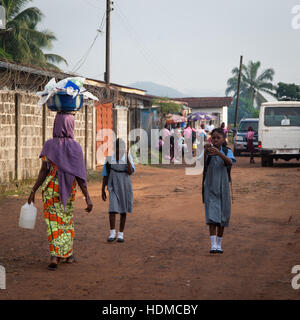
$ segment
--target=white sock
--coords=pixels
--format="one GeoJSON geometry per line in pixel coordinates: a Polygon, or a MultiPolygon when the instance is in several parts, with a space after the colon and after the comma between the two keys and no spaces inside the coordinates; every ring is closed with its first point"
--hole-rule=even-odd
{"type": "Polygon", "coordinates": [[[123,232],[118,232],[118,237],[119,239],[123,239],[123,232]]]}
{"type": "Polygon", "coordinates": [[[217,249],[222,250],[221,244],[222,242],[222,237],[217,237],[217,249]]]}
{"type": "Polygon", "coordinates": [[[216,239],[216,235],[212,235],[214,236],[210,236],[211,242],[211,250],[215,250],[217,247],[216,239]]]}
{"type": "Polygon", "coordinates": [[[114,238],[116,235],[116,230],[115,229],[111,229],[110,232],[110,236],[108,237],[114,238]]]}

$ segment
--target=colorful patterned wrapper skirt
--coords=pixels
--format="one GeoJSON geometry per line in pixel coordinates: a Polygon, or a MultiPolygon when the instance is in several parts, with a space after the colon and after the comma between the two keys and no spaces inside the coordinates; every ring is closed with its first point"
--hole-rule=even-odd
{"type": "MultiPolygon", "coordinates": [[[[50,252],[51,256],[55,256],[63,258],[67,258],[73,254],[73,249],[74,229],[73,218],[74,204],[76,189],[76,183],[75,178],[73,185],[71,194],[66,206],[65,211],[61,202],[60,201],[57,167],[55,164],[51,163],[50,172],[45,181],[42,188],[43,194],[44,212],[44,216],[47,227],[47,231],[50,248],[50,252]]],[[[42,157],[43,161],[47,161],[46,157],[42,157]]]]}

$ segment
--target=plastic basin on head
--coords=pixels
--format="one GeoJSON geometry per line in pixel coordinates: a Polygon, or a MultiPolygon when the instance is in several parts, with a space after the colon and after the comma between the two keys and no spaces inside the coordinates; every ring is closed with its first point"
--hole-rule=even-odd
{"type": "Polygon", "coordinates": [[[82,108],[83,104],[83,96],[79,95],[74,98],[71,96],[67,94],[63,93],[57,93],[50,98],[49,98],[47,102],[47,106],[51,111],[62,112],[74,112],[78,111],[82,108]]]}

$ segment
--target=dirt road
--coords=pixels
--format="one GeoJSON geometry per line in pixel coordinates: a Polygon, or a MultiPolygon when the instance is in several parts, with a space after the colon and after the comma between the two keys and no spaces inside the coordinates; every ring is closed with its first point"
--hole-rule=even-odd
{"type": "Polygon", "coordinates": [[[19,208],[25,203],[25,198],[19,197],[0,198],[0,262],[7,270],[7,290],[0,290],[0,299],[299,299],[300,292],[291,288],[292,267],[300,263],[300,165],[282,162],[277,164],[272,168],[262,168],[259,163],[250,166],[247,158],[238,158],[238,163],[232,171],[234,195],[231,224],[225,231],[223,245],[224,255],[209,255],[210,243],[201,196],[201,176],[186,176],[183,168],[156,168],[139,165],[136,169],[136,174],[132,177],[134,189],[134,213],[128,217],[125,233],[125,243],[107,243],[108,229],[107,204],[100,199],[100,184],[94,183],[89,185],[94,204],[94,211],[89,215],[83,211],[84,203],[81,193],[77,194],[75,217],[75,240],[74,249],[78,262],[72,265],[61,264],[56,272],[47,271],[48,245],[40,195],[36,202],[39,213],[35,231],[18,229],[19,208]]]}

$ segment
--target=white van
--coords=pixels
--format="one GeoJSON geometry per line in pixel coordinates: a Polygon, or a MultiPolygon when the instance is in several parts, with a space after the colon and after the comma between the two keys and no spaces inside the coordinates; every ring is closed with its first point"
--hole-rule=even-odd
{"type": "Polygon", "coordinates": [[[287,161],[294,158],[298,160],[300,159],[300,102],[288,101],[271,102],[263,103],[260,109],[258,132],[258,147],[261,158],[261,163],[264,167],[273,165],[273,160],[283,159],[287,161]]]}

